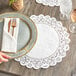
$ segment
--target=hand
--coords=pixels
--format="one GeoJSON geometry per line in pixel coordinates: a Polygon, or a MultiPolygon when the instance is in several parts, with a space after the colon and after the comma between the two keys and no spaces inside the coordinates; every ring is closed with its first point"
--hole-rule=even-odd
{"type": "Polygon", "coordinates": [[[0,63],[4,62],[8,62],[8,59],[11,59],[11,57],[1,52],[0,53],[0,63]]]}

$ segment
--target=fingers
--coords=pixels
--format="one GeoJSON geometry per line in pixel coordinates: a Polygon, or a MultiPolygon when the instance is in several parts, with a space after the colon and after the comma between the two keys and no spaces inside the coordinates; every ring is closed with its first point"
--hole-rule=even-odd
{"type": "Polygon", "coordinates": [[[0,57],[0,62],[8,62],[8,59],[6,59],[1,56],[0,57]]]}
{"type": "Polygon", "coordinates": [[[0,53],[0,64],[3,62],[8,62],[8,59],[11,59],[11,57],[1,52],[0,53]]]}
{"type": "Polygon", "coordinates": [[[2,56],[7,59],[11,59],[11,57],[3,53],[2,52],[2,56]]]}

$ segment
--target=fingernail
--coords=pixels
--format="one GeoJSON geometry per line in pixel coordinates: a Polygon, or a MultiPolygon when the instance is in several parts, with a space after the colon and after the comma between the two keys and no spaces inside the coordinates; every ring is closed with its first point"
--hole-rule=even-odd
{"type": "Polygon", "coordinates": [[[1,61],[0,63],[2,63],[1,61]]]}
{"type": "Polygon", "coordinates": [[[8,60],[4,61],[7,62],[8,62],[8,60]]]}

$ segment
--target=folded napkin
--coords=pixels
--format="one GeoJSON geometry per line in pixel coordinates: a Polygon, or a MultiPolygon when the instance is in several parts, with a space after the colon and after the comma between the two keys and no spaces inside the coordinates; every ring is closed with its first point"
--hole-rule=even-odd
{"type": "Polygon", "coordinates": [[[8,26],[10,19],[12,20],[14,20],[12,19],[14,18],[10,18],[5,18],[4,21],[3,34],[2,47],[1,51],[5,52],[9,52],[16,53],[17,51],[17,41],[19,28],[19,18],[15,18],[14,17],[15,20],[16,19],[16,27],[14,29],[14,35],[12,37],[12,32],[13,28],[11,27],[10,26],[10,31],[8,33],[8,26]]]}

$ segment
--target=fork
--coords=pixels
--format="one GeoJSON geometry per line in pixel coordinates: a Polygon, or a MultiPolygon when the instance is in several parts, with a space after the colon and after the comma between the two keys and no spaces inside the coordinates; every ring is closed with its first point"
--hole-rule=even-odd
{"type": "Polygon", "coordinates": [[[13,30],[12,33],[12,37],[14,34],[14,30],[16,26],[16,19],[13,19],[12,22],[12,26],[13,30]]]}

